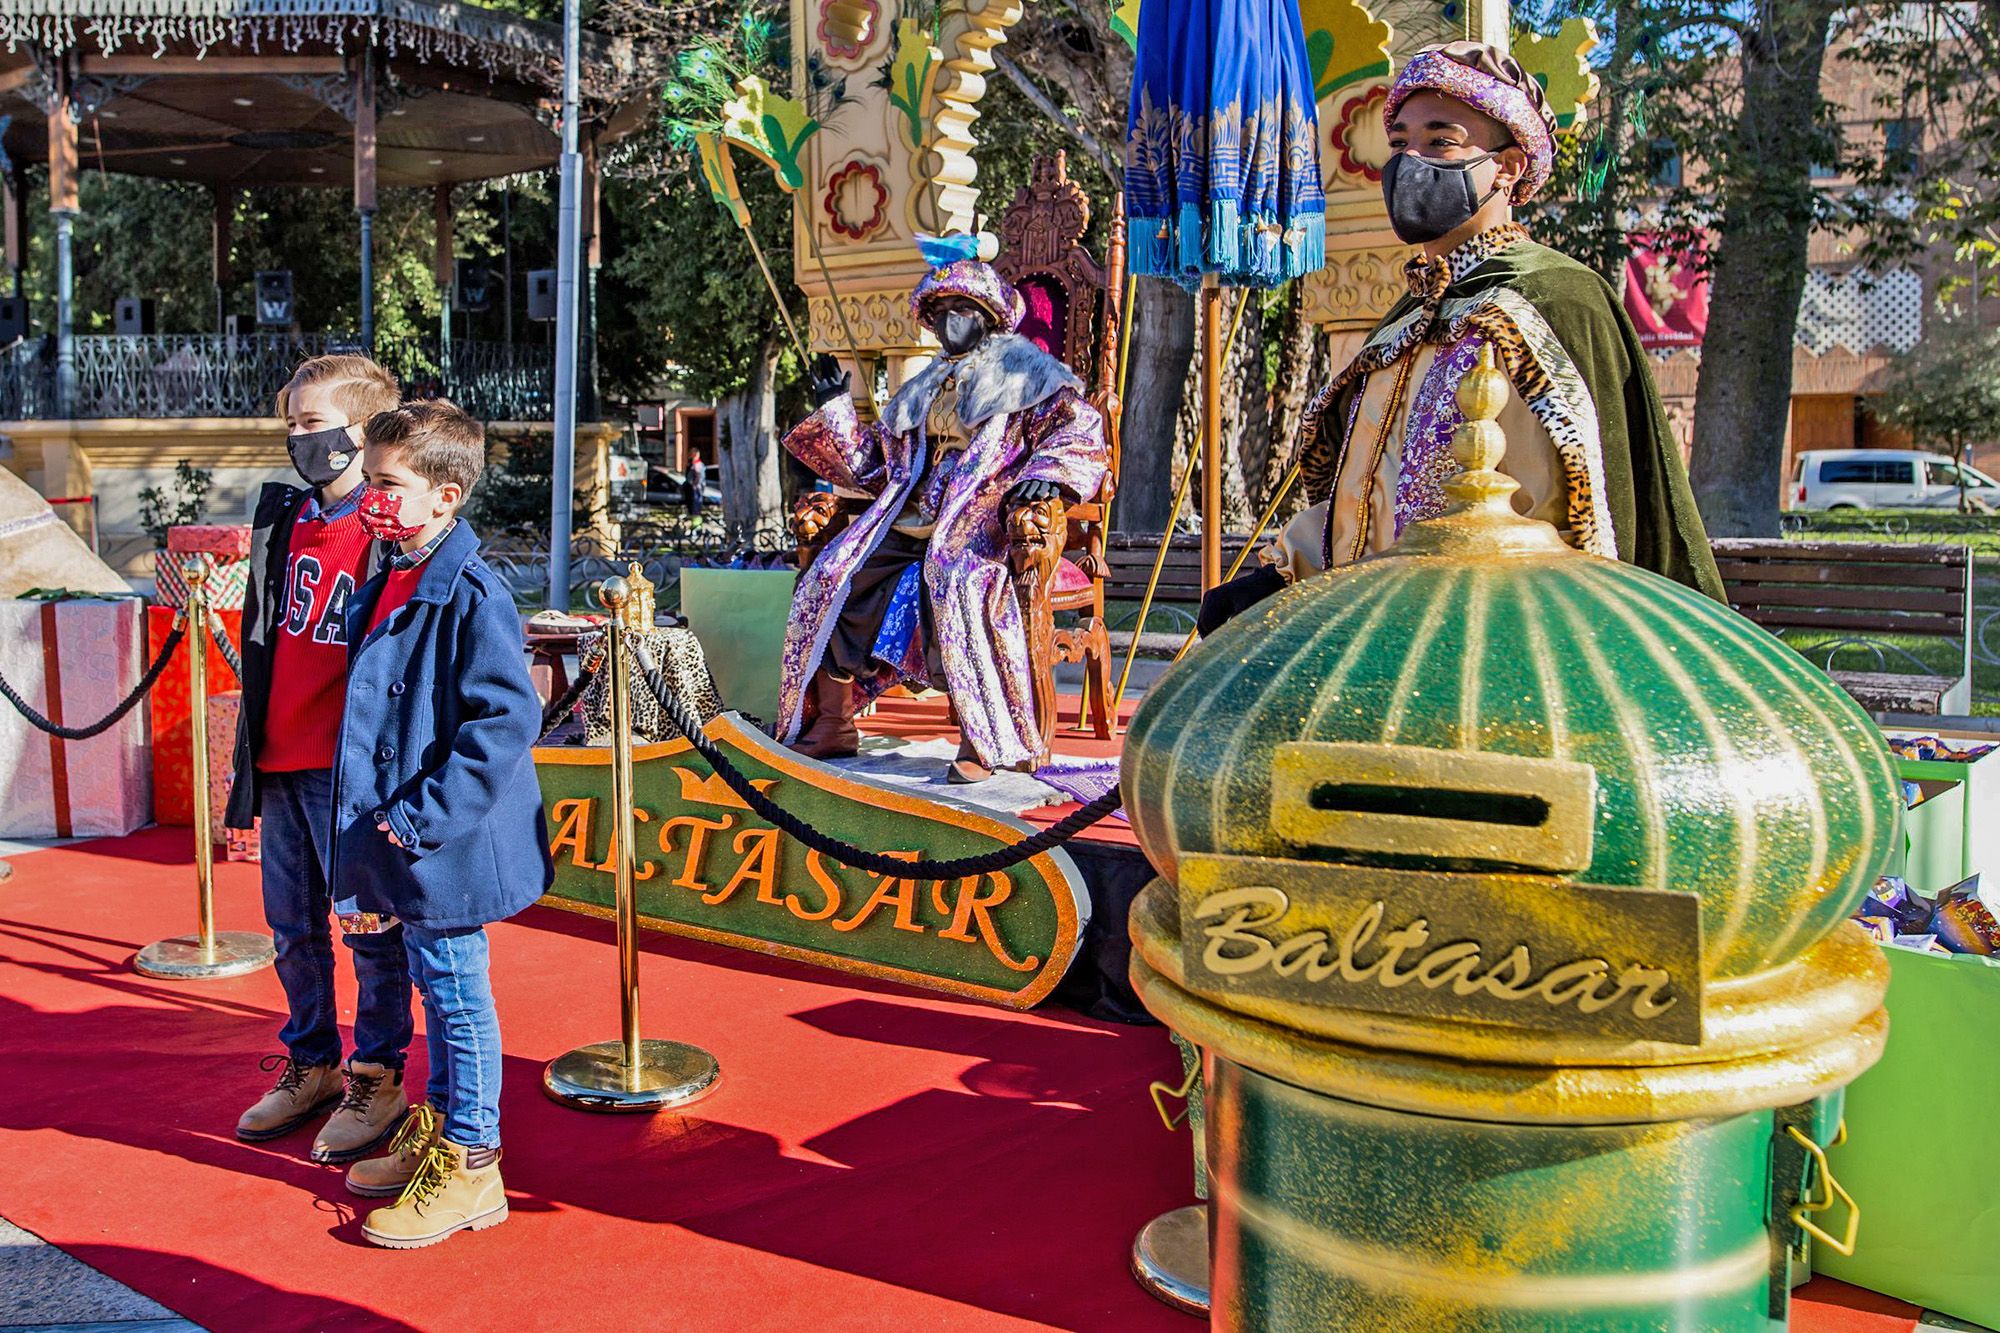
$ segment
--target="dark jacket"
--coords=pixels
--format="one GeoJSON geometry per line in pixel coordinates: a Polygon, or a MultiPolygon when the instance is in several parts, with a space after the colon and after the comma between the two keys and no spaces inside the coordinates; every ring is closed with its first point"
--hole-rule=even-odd
{"type": "Polygon", "coordinates": [[[378,572],[347,601],[348,691],[334,762],[334,832],[329,879],[338,897],[354,896],[359,910],[387,913],[421,928],[440,930],[482,925],[514,915],[535,901],[554,880],[532,750],[540,732],[541,704],[528,673],[520,618],[508,586],[478,558],[479,539],[462,520],[427,561],[411,599],[371,633],[368,628],[386,576],[378,572]],[[404,845],[397,848],[377,826],[384,818],[404,845]]]}
{"type": "MultiPolygon", "coordinates": [[[[254,760],[262,745],[267,720],[276,628],[284,622],[289,546],[293,526],[311,491],[274,481],[263,486],[254,514],[248,578],[241,630],[242,694],[235,748],[234,779],[224,819],[228,828],[248,830],[261,809],[261,794],[254,760]]],[[[363,576],[372,576],[384,562],[386,547],[372,542],[363,576]]]]}

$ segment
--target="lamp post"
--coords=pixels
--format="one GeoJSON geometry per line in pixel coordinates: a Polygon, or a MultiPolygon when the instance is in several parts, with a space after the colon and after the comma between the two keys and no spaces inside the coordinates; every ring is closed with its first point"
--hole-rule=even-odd
{"type": "Polygon", "coordinates": [[[564,0],[563,99],[561,117],[562,150],[559,163],[559,221],[556,304],[555,391],[549,567],[549,610],[569,610],[569,568],[577,411],[578,271],[580,251],[579,198],[582,166],[578,136],[580,35],[578,0],[564,0]]]}

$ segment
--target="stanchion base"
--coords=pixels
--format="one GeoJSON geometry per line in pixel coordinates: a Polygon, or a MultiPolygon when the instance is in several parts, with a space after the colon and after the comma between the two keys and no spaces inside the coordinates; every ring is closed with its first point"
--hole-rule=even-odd
{"type": "Polygon", "coordinates": [[[718,1062],[708,1052],[682,1043],[660,1040],[642,1040],[637,1078],[627,1078],[622,1041],[609,1041],[578,1048],[547,1064],[543,1080],[544,1091],[557,1102],[579,1109],[614,1112],[648,1112],[682,1106],[710,1092],[720,1077],[718,1062]]]}
{"type": "Polygon", "coordinates": [[[1206,1204],[1193,1204],[1164,1213],[1145,1225],[1133,1242],[1131,1261],[1132,1275],[1151,1295],[1183,1313],[1206,1317],[1210,1311],[1208,1217],[1206,1204]]]}
{"type": "Polygon", "coordinates": [[[138,973],[154,978],[178,980],[223,978],[247,974],[271,965],[276,957],[271,936],[252,932],[217,932],[212,950],[203,950],[196,935],[161,940],[148,946],[135,955],[133,966],[138,973]]]}

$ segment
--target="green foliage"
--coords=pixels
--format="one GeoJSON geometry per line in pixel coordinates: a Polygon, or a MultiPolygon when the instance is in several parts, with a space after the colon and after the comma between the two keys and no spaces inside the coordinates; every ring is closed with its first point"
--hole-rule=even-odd
{"type": "Polygon", "coordinates": [[[1880,418],[1909,434],[1917,445],[1943,449],[1959,459],[1968,445],[2000,438],[2000,330],[1982,329],[1962,318],[1934,326],[1923,341],[1895,363],[1874,409],[1880,418]]]}
{"type": "Polygon", "coordinates": [[[139,492],[139,520],[141,528],[152,536],[156,547],[164,547],[170,527],[200,523],[207,510],[207,498],[214,484],[211,471],[194,467],[189,459],[180,459],[176,465],[173,481],[166,490],[150,486],[139,492]]]}
{"type": "MultiPolygon", "coordinates": [[[[541,432],[532,432],[508,442],[504,462],[489,464],[464,507],[463,515],[488,542],[510,535],[530,535],[545,544],[550,521],[553,468],[553,435],[541,432]]],[[[597,511],[588,494],[578,491],[573,497],[572,530],[583,531],[596,522],[597,511]]]]}

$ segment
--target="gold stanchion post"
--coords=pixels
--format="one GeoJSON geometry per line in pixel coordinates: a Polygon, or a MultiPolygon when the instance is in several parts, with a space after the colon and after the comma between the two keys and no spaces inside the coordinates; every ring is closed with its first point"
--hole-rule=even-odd
{"type": "Polygon", "coordinates": [[[213,885],[213,849],[209,826],[209,800],[207,651],[210,631],[204,586],[207,570],[199,565],[187,570],[188,596],[186,614],[191,708],[192,780],[192,812],[198,897],[197,933],[158,941],[137,953],[133,967],[143,975],[166,979],[208,979],[242,975],[273,964],[275,953],[271,936],[255,932],[216,932],[214,922],[213,885]]]}
{"type": "Polygon", "coordinates": [[[656,1111],[691,1103],[711,1090],[721,1074],[715,1058],[700,1048],[677,1042],[643,1039],[640,1030],[638,925],[634,876],[636,825],[633,808],[629,650],[624,637],[631,627],[624,614],[632,596],[631,586],[621,577],[603,582],[599,597],[608,611],[606,657],[611,709],[613,761],[611,791],[614,818],[616,927],[621,993],[622,1038],[577,1048],[546,1065],[543,1089],[555,1100],[574,1108],[598,1111],[656,1111]]]}

